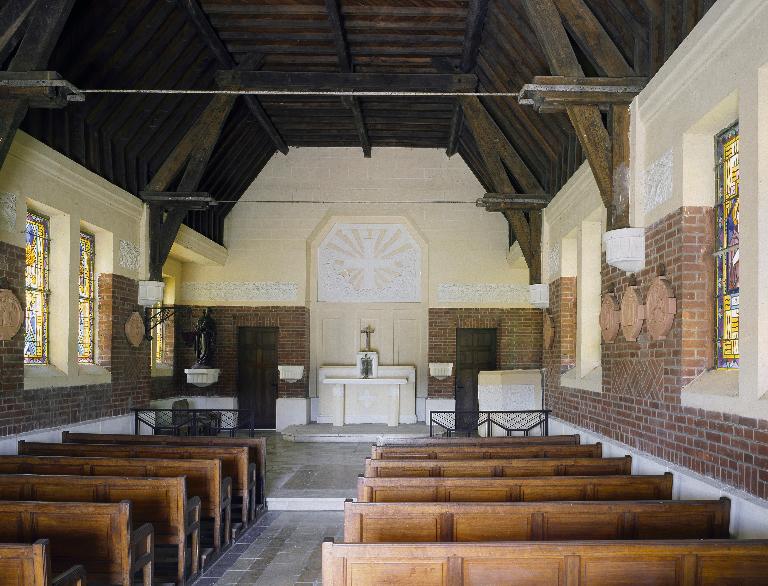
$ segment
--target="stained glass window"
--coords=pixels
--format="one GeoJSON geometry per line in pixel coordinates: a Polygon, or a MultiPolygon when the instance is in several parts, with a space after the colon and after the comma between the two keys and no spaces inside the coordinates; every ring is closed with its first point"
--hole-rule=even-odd
{"type": "Polygon", "coordinates": [[[26,220],[26,263],[25,278],[26,300],[25,335],[24,355],[25,363],[34,364],[48,364],[48,317],[49,285],[48,281],[49,269],[49,219],[33,212],[28,212],[26,220]]]}
{"type": "MultiPolygon", "coordinates": [[[[165,327],[167,321],[159,324],[155,327],[154,337],[155,341],[155,364],[165,364],[165,327]]],[[[162,306],[158,305],[155,310],[159,311],[162,306]]]]}
{"type": "Polygon", "coordinates": [[[79,242],[80,251],[79,276],[79,318],[78,341],[78,363],[93,363],[95,355],[94,348],[95,343],[94,328],[95,293],[95,271],[94,267],[95,257],[95,236],[81,231],[79,242]]]}
{"type": "Polygon", "coordinates": [[[717,322],[716,367],[720,369],[736,369],[739,365],[739,351],[738,347],[739,329],[739,131],[738,123],[723,131],[716,137],[717,189],[715,253],[716,275],[716,316],[717,322]]]}

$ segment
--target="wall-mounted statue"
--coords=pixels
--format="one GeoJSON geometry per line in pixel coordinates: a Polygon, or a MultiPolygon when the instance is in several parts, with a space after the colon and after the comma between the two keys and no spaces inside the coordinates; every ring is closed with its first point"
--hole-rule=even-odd
{"type": "Polygon", "coordinates": [[[205,368],[212,368],[216,337],[216,325],[209,313],[209,309],[205,308],[197,323],[195,330],[195,336],[194,347],[196,358],[196,364],[192,367],[196,369],[205,368]]]}

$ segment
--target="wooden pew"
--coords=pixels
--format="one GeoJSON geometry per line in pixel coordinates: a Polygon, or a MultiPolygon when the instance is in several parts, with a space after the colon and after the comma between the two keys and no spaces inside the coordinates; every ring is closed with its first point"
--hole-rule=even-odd
{"type": "Polygon", "coordinates": [[[404,447],[372,446],[372,459],[394,459],[398,460],[411,459],[447,459],[451,460],[468,459],[483,459],[500,458],[504,459],[523,458],[602,458],[602,443],[586,445],[544,445],[522,446],[456,446],[450,445],[415,447],[404,447]]]}
{"type": "Polygon", "coordinates": [[[102,444],[177,445],[218,446],[231,447],[244,446],[248,448],[250,462],[256,466],[257,478],[254,502],[248,503],[252,521],[256,517],[258,512],[266,506],[265,480],[266,468],[266,437],[253,437],[189,436],[155,435],[107,434],[85,433],[75,433],[67,431],[62,431],[62,443],[93,443],[102,444]]]}
{"type": "Polygon", "coordinates": [[[65,444],[20,441],[18,443],[18,453],[26,455],[66,455],[79,456],[176,459],[219,459],[222,465],[222,476],[232,478],[232,492],[242,498],[242,522],[245,527],[249,522],[248,501],[255,500],[256,478],[256,466],[250,464],[248,458],[248,448],[243,446],[213,446],[139,445],[107,444],[65,444]]]}
{"type": "Polygon", "coordinates": [[[79,562],[85,567],[89,581],[113,585],[132,586],[134,574],[142,572],[144,586],[151,586],[153,578],[154,554],[153,529],[151,524],[145,524],[133,529],[131,519],[131,505],[127,500],[119,503],[45,502],[16,502],[2,501],[0,505],[0,542],[30,542],[43,538],[51,540],[51,563],[54,572],[60,572],[79,562]]]}
{"type": "Polygon", "coordinates": [[[673,480],[671,472],[663,475],[623,476],[500,478],[372,478],[358,477],[358,502],[483,502],[580,501],[652,500],[671,500],[673,480]]]}
{"type": "Polygon", "coordinates": [[[30,456],[8,455],[0,457],[0,474],[33,474],[56,475],[95,476],[159,477],[186,477],[187,487],[187,494],[199,497],[201,501],[201,517],[213,519],[213,547],[217,551],[221,548],[223,531],[225,545],[230,542],[231,528],[231,479],[222,477],[220,460],[169,460],[142,458],[107,458],[64,456],[30,456]]]}
{"type": "Polygon", "coordinates": [[[40,539],[31,544],[8,544],[0,543],[0,586],[86,586],[86,575],[85,568],[81,565],[74,566],[56,576],[51,577],[50,564],[50,545],[48,539],[40,539]]]}
{"type": "Polygon", "coordinates": [[[632,458],[628,455],[621,458],[551,458],[463,460],[382,460],[366,459],[364,475],[369,478],[392,477],[522,477],[545,476],[582,476],[631,474],[632,458]]]}
{"type": "Polygon", "coordinates": [[[558,584],[572,586],[608,586],[644,584],[698,586],[727,584],[750,585],[765,584],[768,579],[768,540],[721,540],[683,541],[615,541],[593,542],[583,541],[536,543],[524,542],[418,544],[346,544],[324,543],[322,551],[323,586],[414,585],[458,585],[473,586],[535,584],[558,584]]]}
{"type": "Polygon", "coordinates": [[[729,537],[730,501],[726,497],[718,500],[675,501],[614,501],[576,502],[434,503],[354,503],[349,498],[344,507],[344,543],[425,542],[540,541],[650,539],[723,539],[729,537]]]}
{"type": "Polygon", "coordinates": [[[519,445],[580,445],[580,434],[571,435],[537,436],[502,436],[480,437],[418,437],[414,438],[402,437],[390,437],[382,436],[378,437],[376,445],[381,446],[391,446],[416,447],[449,445],[453,446],[464,445],[471,446],[506,445],[510,446],[519,445]]]}
{"type": "Polygon", "coordinates": [[[187,498],[185,477],[151,478],[92,476],[64,476],[19,474],[15,475],[0,475],[0,500],[9,501],[90,502],[107,502],[118,503],[129,498],[132,505],[132,520],[134,525],[153,524],[155,544],[173,545],[177,546],[177,584],[184,584],[186,579],[186,546],[191,546],[191,575],[199,572],[201,500],[198,496],[187,498]]]}

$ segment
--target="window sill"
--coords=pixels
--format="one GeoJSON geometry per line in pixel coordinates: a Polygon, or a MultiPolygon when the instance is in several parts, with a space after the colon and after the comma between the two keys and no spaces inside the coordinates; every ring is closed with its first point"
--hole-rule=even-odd
{"type": "Polygon", "coordinates": [[[739,393],[739,374],[738,370],[709,370],[704,372],[682,389],[682,396],[692,396],[737,397],[739,393]]]}
{"type": "Polygon", "coordinates": [[[598,366],[593,369],[582,377],[578,376],[576,367],[561,375],[560,384],[563,387],[579,389],[597,393],[602,393],[602,367],[598,366]]]}
{"type": "Polygon", "coordinates": [[[102,367],[95,365],[83,365],[77,364],[76,375],[69,375],[52,365],[24,365],[24,389],[32,389],[103,384],[111,383],[111,373],[102,367]]]}

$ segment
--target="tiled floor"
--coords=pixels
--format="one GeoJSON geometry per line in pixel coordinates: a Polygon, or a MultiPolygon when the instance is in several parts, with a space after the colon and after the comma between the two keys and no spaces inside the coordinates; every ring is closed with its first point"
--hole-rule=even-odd
{"type": "MultiPolygon", "coordinates": [[[[232,585],[284,586],[321,584],[321,545],[325,538],[343,539],[343,512],[299,512],[281,511],[267,513],[245,533],[241,535],[233,546],[195,582],[194,586],[232,585]]],[[[279,433],[267,434],[267,497],[312,498],[355,496],[357,475],[362,473],[365,457],[370,456],[371,443],[296,443],[284,440],[279,433]]]]}
{"type": "Polygon", "coordinates": [[[343,512],[268,512],[248,531],[240,537],[235,545],[212,566],[195,582],[194,586],[222,586],[227,585],[268,586],[321,585],[321,545],[326,538],[343,539],[343,512]]]}

